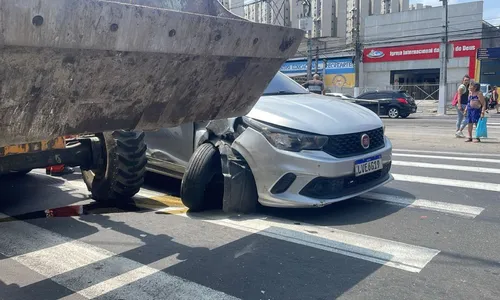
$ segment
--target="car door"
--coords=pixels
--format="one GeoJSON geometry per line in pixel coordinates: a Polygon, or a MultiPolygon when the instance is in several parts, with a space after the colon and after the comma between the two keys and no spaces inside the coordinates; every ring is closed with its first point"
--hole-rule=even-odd
{"type": "Polygon", "coordinates": [[[393,93],[391,92],[378,92],[376,97],[379,103],[380,107],[380,115],[387,115],[389,107],[390,107],[393,101],[393,93]]]}
{"type": "Polygon", "coordinates": [[[359,96],[356,101],[356,103],[369,109],[376,113],[378,113],[378,105],[376,101],[377,96],[377,92],[369,92],[359,96]],[[364,100],[369,100],[367,101],[362,101],[364,100]]]}
{"type": "Polygon", "coordinates": [[[146,132],[145,141],[147,145],[148,169],[154,172],[160,173],[177,178],[181,178],[188,164],[189,160],[195,149],[195,130],[196,124],[192,123],[186,123],[175,127],[167,128],[163,128],[156,131],[146,132]]]}

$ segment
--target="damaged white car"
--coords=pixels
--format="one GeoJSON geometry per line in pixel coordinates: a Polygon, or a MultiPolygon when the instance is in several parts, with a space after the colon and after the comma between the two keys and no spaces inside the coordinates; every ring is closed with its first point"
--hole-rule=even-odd
{"type": "Polygon", "coordinates": [[[375,113],[363,107],[336,98],[313,94],[282,73],[278,73],[271,82],[260,99],[248,115],[238,118],[205,122],[189,123],[173,128],[167,128],[146,134],[148,165],[149,171],[181,179],[181,200],[191,211],[198,211],[222,204],[225,211],[248,213],[254,211],[259,205],[275,207],[320,207],[360,195],[383,185],[394,179],[391,175],[392,144],[385,135],[383,123],[375,113]]]}

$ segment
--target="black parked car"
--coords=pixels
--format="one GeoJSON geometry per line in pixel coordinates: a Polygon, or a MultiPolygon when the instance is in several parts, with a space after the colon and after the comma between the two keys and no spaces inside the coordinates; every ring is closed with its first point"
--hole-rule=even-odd
{"type": "Polygon", "coordinates": [[[395,91],[390,90],[386,91],[377,91],[364,93],[357,97],[355,103],[368,108],[376,113],[389,116],[391,118],[395,119],[399,117],[406,118],[411,114],[417,112],[417,106],[413,98],[404,91],[395,91]],[[376,102],[370,101],[371,102],[363,101],[363,99],[370,100],[376,100],[376,102]],[[379,108],[381,112],[378,112],[379,108]]]}

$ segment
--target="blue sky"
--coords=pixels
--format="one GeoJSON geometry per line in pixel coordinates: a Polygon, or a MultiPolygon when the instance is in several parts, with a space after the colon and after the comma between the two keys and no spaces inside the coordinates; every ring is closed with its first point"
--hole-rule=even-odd
{"type": "MultiPolygon", "coordinates": [[[[486,21],[495,25],[500,25],[500,0],[484,0],[484,15],[483,17],[486,21]]],[[[439,6],[443,4],[438,0],[410,0],[410,4],[419,3],[423,3],[428,5],[439,6]]],[[[478,0],[449,0],[449,3],[452,4],[472,2],[478,0]]]]}

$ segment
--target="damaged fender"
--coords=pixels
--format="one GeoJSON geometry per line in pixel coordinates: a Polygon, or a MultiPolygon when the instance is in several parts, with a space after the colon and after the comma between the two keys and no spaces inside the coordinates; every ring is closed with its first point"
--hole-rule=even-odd
{"type": "Polygon", "coordinates": [[[254,178],[251,170],[243,157],[233,150],[232,143],[237,136],[235,129],[235,123],[237,118],[224,119],[211,121],[206,126],[208,134],[212,143],[218,147],[221,157],[222,171],[224,179],[224,185],[223,208],[224,212],[241,213],[251,213],[256,211],[258,204],[258,197],[254,178]]]}

